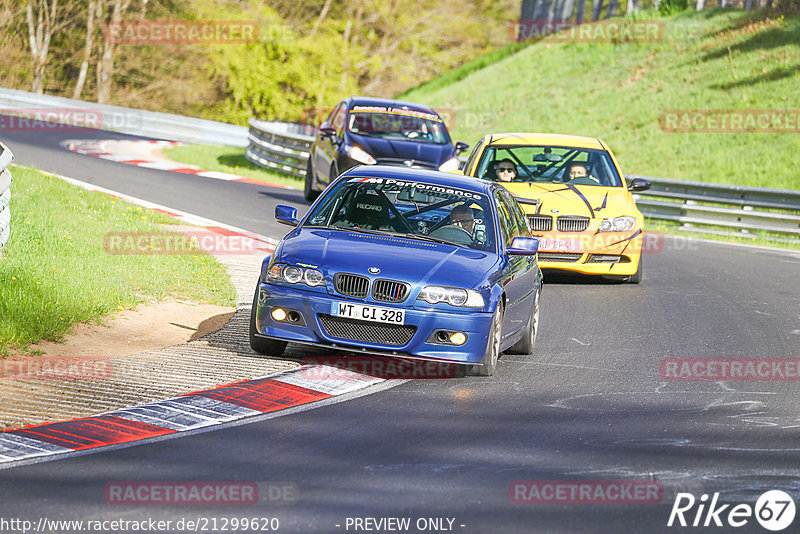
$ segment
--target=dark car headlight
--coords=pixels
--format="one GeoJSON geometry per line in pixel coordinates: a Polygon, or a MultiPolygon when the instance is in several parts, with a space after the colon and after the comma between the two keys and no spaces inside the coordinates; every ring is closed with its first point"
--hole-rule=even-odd
{"type": "Polygon", "coordinates": [[[450,172],[455,171],[460,169],[460,162],[457,157],[453,157],[445,162],[439,166],[438,170],[442,172],[450,172]]]}
{"type": "Polygon", "coordinates": [[[371,155],[361,148],[357,146],[346,146],[345,149],[345,153],[352,159],[361,163],[371,165],[378,163],[371,155]]]}

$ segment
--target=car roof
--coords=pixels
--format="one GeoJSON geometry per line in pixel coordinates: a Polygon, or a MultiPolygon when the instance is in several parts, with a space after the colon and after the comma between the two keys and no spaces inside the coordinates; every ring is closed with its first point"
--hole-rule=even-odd
{"type": "Polygon", "coordinates": [[[485,137],[487,143],[491,145],[548,145],[607,150],[605,144],[598,138],[560,134],[544,133],[500,133],[498,134],[490,134],[485,137]]]}
{"type": "Polygon", "coordinates": [[[346,100],[350,101],[348,108],[352,108],[354,106],[372,106],[395,107],[401,108],[406,107],[414,111],[419,111],[434,114],[438,117],[438,113],[432,108],[421,104],[398,100],[369,97],[351,97],[346,100]]]}
{"type": "Polygon", "coordinates": [[[345,171],[341,176],[352,177],[370,177],[410,181],[419,181],[459,189],[466,191],[491,195],[491,191],[499,186],[493,182],[463,175],[422,169],[380,165],[361,165],[345,171]]]}

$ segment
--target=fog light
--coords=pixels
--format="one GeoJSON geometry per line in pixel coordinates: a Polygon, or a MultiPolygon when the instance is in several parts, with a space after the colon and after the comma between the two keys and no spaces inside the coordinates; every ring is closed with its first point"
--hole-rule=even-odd
{"type": "Polygon", "coordinates": [[[450,342],[456,345],[463,345],[466,341],[467,338],[465,333],[461,332],[455,332],[450,335],[450,342]]]}
{"type": "Polygon", "coordinates": [[[285,311],[283,309],[279,308],[274,308],[271,313],[272,318],[276,321],[280,322],[285,320],[287,315],[285,311]]]}

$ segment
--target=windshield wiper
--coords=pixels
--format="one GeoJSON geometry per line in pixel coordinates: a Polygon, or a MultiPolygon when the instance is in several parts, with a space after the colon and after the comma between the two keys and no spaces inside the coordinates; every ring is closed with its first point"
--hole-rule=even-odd
{"type": "Polygon", "coordinates": [[[468,247],[468,245],[461,243],[459,243],[444,239],[421,234],[407,233],[398,233],[390,233],[390,235],[397,237],[402,237],[412,239],[416,239],[445,244],[462,247],[468,247]]]}

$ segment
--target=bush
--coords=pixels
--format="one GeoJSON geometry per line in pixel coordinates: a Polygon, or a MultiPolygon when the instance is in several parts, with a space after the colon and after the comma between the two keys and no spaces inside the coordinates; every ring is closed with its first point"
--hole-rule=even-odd
{"type": "Polygon", "coordinates": [[[661,0],[658,6],[659,13],[664,16],[668,16],[676,14],[686,10],[689,5],[688,0],[661,0]]]}

